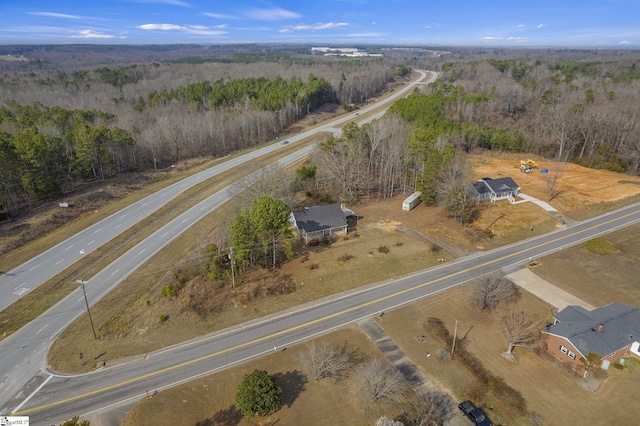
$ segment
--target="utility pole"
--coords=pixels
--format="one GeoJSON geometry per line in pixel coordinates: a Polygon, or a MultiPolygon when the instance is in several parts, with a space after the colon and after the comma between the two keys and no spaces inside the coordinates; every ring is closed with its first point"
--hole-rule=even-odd
{"type": "Polygon", "coordinates": [[[455,345],[457,337],[457,332],[458,320],[456,320],[455,323],[454,333],[452,347],[451,354],[453,355],[455,349],[455,345]]]}
{"type": "Polygon", "coordinates": [[[232,275],[232,287],[231,291],[234,292],[235,282],[235,272],[233,254],[233,247],[230,247],[230,252],[228,256],[229,260],[230,259],[232,275]]]}
{"type": "Polygon", "coordinates": [[[488,205],[487,215],[485,225],[485,230],[488,229],[489,225],[488,224],[490,216],[491,206],[493,202],[494,201],[490,199],[488,205]]]}
{"type": "Polygon", "coordinates": [[[81,284],[84,296],[86,306],[91,325],[94,337],[96,340],[98,339],[96,333],[89,306],[85,288],[85,283],[86,285],[87,281],[80,280],[76,280],[76,282],[81,284]]]}

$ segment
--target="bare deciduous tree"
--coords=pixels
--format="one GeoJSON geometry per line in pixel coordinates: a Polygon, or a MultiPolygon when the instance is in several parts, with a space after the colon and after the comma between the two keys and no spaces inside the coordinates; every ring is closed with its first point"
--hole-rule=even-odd
{"type": "Polygon", "coordinates": [[[403,422],[391,419],[385,416],[379,418],[376,422],[374,426],[405,426],[403,422]]]}
{"type": "Polygon", "coordinates": [[[345,200],[350,203],[357,201],[359,189],[363,188],[366,181],[366,160],[364,157],[364,153],[357,141],[352,141],[340,139],[331,139],[325,146],[322,152],[316,153],[314,163],[318,165],[319,175],[319,180],[328,182],[339,195],[345,200]]]}
{"type": "Polygon", "coordinates": [[[454,405],[450,396],[444,393],[436,391],[429,391],[431,392],[417,394],[409,400],[410,407],[404,418],[406,426],[442,426],[453,417],[455,410],[454,405]]]}
{"type": "Polygon", "coordinates": [[[233,184],[229,190],[231,194],[237,195],[245,205],[250,205],[254,200],[266,195],[272,198],[283,200],[288,206],[293,203],[293,195],[290,189],[291,187],[292,175],[288,174],[281,168],[277,164],[273,164],[264,167],[249,175],[245,178],[233,184]]]}
{"type": "Polygon", "coordinates": [[[295,358],[304,368],[309,376],[313,377],[314,380],[319,380],[328,377],[337,375],[348,367],[350,362],[350,358],[345,346],[339,347],[332,345],[325,341],[318,344],[312,342],[306,345],[307,350],[298,354],[295,358]]]}
{"type": "Polygon", "coordinates": [[[471,297],[472,303],[479,308],[483,310],[490,310],[514,300],[519,294],[517,287],[510,281],[497,273],[493,273],[482,277],[478,280],[471,297]]]}
{"type": "Polygon", "coordinates": [[[377,360],[368,363],[359,365],[356,369],[355,376],[360,385],[362,391],[369,399],[374,401],[386,399],[392,399],[401,395],[405,388],[406,384],[401,374],[394,368],[377,360]]]}
{"type": "Polygon", "coordinates": [[[540,331],[542,327],[542,323],[538,317],[523,310],[518,311],[514,310],[510,310],[500,315],[500,329],[508,342],[508,346],[506,350],[502,355],[507,359],[511,361],[515,360],[513,353],[513,349],[518,346],[523,347],[531,347],[540,336],[540,331]]]}

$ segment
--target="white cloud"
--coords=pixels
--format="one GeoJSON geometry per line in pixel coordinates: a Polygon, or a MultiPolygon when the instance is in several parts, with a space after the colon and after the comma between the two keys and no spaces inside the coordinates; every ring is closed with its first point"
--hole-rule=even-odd
{"type": "Polygon", "coordinates": [[[524,28],[527,26],[524,24],[520,24],[516,26],[519,28],[524,28]]]}
{"type": "Polygon", "coordinates": [[[73,38],[98,39],[108,39],[115,38],[116,36],[108,34],[101,33],[96,31],[87,29],[88,30],[81,30],[79,31],[74,35],[69,36],[73,38]]]}
{"type": "Polygon", "coordinates": [[[501,38],[500,37],[490,36],[485,36],[487,37],[483,37],[482,39],[487,42],[493,42],[501,40],[501,38]]]}
{"type": "Polygon", "coordinates": [[[546,25],[544,24],[539,24],[535,27],[539,29],[540,29],[544,27],[546,25]]]}
{"type": "Polygon", "coordinates": [[[618,43],[621,45],[629,45],[633,44],[632,42],[625,40],[621,41],[618,43]]]}
{"type": "Polygon", "coordinates": [[[231,15],[220,14],[208,12],[203,12],[204,15],[213,18],[217,19],[232,20],[240,19],[239,17],[231,15]]]}
{"type": "Polygon", "coordinates": [[[136,27],[143,30],[154,31],[180,31],[189,33],[197,35],[216,36],[227,34],[227,31],[220,31],[220,26],[218,26],[213,29],[210,27],[199,25],[188,25],[184,26],[173,24],[164,23],[160,24],[156,23],[149,24],[143,24],[136,27]]]}
{"type": "Polygon", "coordinates": [[[184,7],[189,7],[191,6],[187,3],[180,0],[143,0],[143,2],[148,3],[157,3],[166,4],[184,7]]]}
{"type": "Polygon", "coordinates": [[[164,31],[175,30],[180,30],[186,28],[181,26],[173,24],[157,24],[154,23],[150,24],[144,24],[137,27],[144,30],[160,30],[164,31]]]}
{"type": "Polygon", "coordinates": [[[292,30],[299,31],[313,31],[320,30],[333,29],[343,27],[349,25],[346,23],[335,23],[329,22],[331,23],[319,23],[312,25],[299,25],[292,27],[292,30]]]}
{"type": "Polygon", "coordinates": [[[516,41],[514,42],[520,43],[527,42],[528,40],[527,38],[523,37],[510,37],[506,40],[512,41],[516,41]]]}
{"type": "Polygon", "coordinates": [[[52,12],[27,12],[32,15],[33,15],[50,17],[68,19],[72,19],[79,20],[85,19],[85,17],[81,16],[65,14],[52,12]]]}
{"type": "Polygon", "coordinates": [[[299,18],[303,15],[298,14],[300,13],[289,11],[281,8],[261,9],[256,8],[245,11],[245,14],[249,17],[259,20],[270,21],[274,21],[299,18]]]}

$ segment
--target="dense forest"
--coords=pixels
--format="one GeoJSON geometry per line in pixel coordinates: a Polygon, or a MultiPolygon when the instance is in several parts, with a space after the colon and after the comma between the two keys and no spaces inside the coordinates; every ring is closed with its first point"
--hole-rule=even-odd
{"type": "Polygon", "coordinates": [[[640,124],[638,117],[637,94],[640,88],[640,74],[636,69],[636,61],[628,58],[618,61],[544,61],[537,59],[491,59],[442,62],[440,79],[428,87],[396,102],[384,118],[361,128],[348,126],[340,139],[330,138],[313,159],[318,166],[318,182],[329,191],[353,203],[362,195],[389,197],[408,190],[421,190],[424,203],[442,205],[451,216],[462,222],[472,222],[478,215],[464,188],[468,183],[465,153],[487,151],[529,152],[560,163],[570,161],[589,167],[636,175],[640,170],[640,124]]]}
{"type": "MultiPolygon", "coordinates": [[[[355,201],[362,195],[389,197],[401,191],[422,190],[425,203],[444,203],[460,221],[473,220],[459,186],[465,178],[464,154],[481,150],[528,152],[561,162],[572,161],[591,167],[637,175],[640,168],[640,130],[637,101],[640,77],[637,65],[640,55],[634,51],[561,51],[455,50],[444,55],[420,49],[386,49],[384,58],[322,58],[291,51],[225,51],[225,55],[175,57],[163,62],[130,63],[92,68],[33,69],[0,72],[0,210],[6,217],[66,191],[87,180],[102,179],[124,172],[162,168],[188,158],[223,155],[272,140],[297,120],[327,102],[348,110],[385,90],[392,81],[405,75],[411,67],[439,70],[439,81],[396,103],[385,118],[362,127],[348,126],[341,138],[327,140],[312,161],[318,166],[314,185],[340,199],[355,201]]],[[[166,51],[149,49],[159,55],[166,51]]]]}
{"type": "Polygon", "coordinates": [[[238,61],[206,61],[194,64],[189,61],[156,62],[74,70],[7,72],[0,75],[0,212],[9,217],[36,204],[41,200],[64,193],[83,181],[104,178],[124,172],[166,167],[179,161],[202,156],[220,156],[272,140],[293,123],[327,102],[348,109],[384,91],[397,75],[389,63],[375,59],[341,60],[324,60],[308,58],[285,62],[253,62],[244,57],[238,61]]]}

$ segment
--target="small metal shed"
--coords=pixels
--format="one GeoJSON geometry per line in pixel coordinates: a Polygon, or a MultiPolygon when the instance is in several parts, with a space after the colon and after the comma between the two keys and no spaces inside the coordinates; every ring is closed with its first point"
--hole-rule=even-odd
{"type": "Polygon", "coordinates": [[[403,201],[402,208],[403,211],[409,211],[411,210],[418,205],[421,201],[421,192],[417,191],[419,192],[415,192],[410,196],[403,201]]]}

